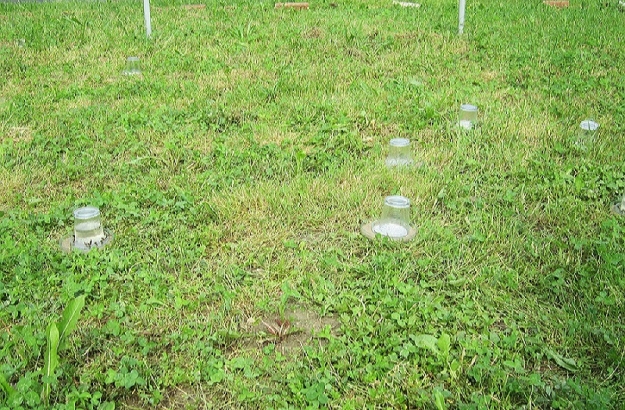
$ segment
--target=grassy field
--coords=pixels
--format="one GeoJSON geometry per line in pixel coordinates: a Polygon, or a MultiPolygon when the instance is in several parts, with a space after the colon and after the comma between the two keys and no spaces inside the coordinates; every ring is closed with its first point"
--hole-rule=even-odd
{"type": "Polygon", "coordinates": [[[130,1],[0,5],[0,408],[182,408],[621,409],[625,400],[625,218],[611,214],[610,206],[625,194],[625,46],[625,15],[614,2],[572,0],[570,9],[551,9],[539,1],[468,0],[466,35],[457,37],[457,0],[423,0],[421,8],[402,8],[380,0],[317,1],[307,11],[275,10],[273,1],[231,2],[207,0],[205,9],[184,9],[181,3],[159,0],[152,2],[153,39],[145,39],[141,5],[130,1]],[[410,197],[417,236],[412,242],[368,241],[359,234],[360,225],[379,217],[383,198],[394,193],[410,197]],[[58,241],[72,232],[72,210],[89,203],[100,207],[106,227],[116,235],[112,244],[100,251],[61,253],[58,241]],[[419,167],[389,171],[383,162],[392,137],[410,137],[419,167]],[[64,308],[85,300],[73,333],[61,337],[56,368],[50,364],[53,322],[61,327],[64,308]],[[455,127],[459,105],[466,101],[480,106],[480,128],[461,134],[455,127]],[[583,149],[576,145],[579,122],[592,117],[601,125],[598,137],[583,149]],[[121,76],[127,56],[139,56],[143,75],[121,76]]]}

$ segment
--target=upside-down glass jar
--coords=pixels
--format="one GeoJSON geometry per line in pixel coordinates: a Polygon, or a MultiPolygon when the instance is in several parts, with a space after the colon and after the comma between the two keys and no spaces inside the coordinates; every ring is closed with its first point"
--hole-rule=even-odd
{"type": "Polygon", "coordinates": [[[372,229],[374,233],[389,237],[395,239],[402,238],[408,235],[410,228],[410,200],[402,196],[387,196],[384,201],[382,212],[380,219],[372,224],[372,229]]]}
{"type": "Polygon", "coordinates": [[[409,166],[413,164],[412,154],[410,147],[410,143],[409,139],[405,138],[395,138],[390,140],[389,149],[389,153],[385,161],[386,167],[409,166]]]}
{"type": "Polygon", "coordinates": [[[625,215],[625,194],[620,201],[620,202],[615,203],[612,207],[612,211],[617,214],[620,215],[625,215]]]}
{"type": "Polygon", "coordinates": [[[580,123],[576,145],[583,149],[588,148],[594,141],[596,137],[599,127],[598,123],[590,119],[586,119],[580,123]]]}
{"type": "Polygon", "coordinates": [[[458,125],[461,128],[465,130],[470,130],[476,127],[478,119],[478,107],[474,105],[468,104],[462,104],[460,107],[458,125]]]}
{"type": "Polygon", "coordinates": [[[94,246],[99,247],[105,239],[105,235],[101,220],[100,212],[97,207],[89,206],[76,209],[73,213],[74,217],[74,247],[83,250],[87,250],[94,246]]]}
{"type": "Polygon", "coordinates": [[[141,74],[140,64],[139,62],[139,58],[137,57],[132,56],[127,58],[125,71],[124,69],[123,74],[125,75],[129,75],[127,76],[141,74]]]}

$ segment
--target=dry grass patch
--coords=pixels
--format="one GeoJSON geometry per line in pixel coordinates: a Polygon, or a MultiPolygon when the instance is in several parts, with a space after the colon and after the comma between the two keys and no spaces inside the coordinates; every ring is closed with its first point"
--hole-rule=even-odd
{"type": "Polygon", "coordinates": [[[15,143],[27,143],[31,141],[33,137],[33,131],[31,127],[27,126],[11,126],[3,133],[0,132],[0,142],[11,141],[15,143]]]}

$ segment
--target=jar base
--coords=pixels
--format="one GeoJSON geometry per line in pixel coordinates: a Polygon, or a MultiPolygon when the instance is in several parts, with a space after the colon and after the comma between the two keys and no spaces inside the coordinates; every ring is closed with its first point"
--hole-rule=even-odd
{"type": "Polygon", "coordinates": [[[405,242],[412,240],[416,235],[417,230],[413,227],[409,227],[405,236],[397,237],[381,235],[380,233],[374,231],[374,225],[379,221],[374,221],[361,226],[361,234],[370,240],[374,240],[378,237],[385,237],[389,239],[394,241],[405,242]]]}
{"type": "Polygon", "coordinates": [[[611,208],[612,213],[619,215],[625,216],[625,209],[622,209],[621,205],[620,207],[620,202],[613,204],[611,208]]]}
{"type": "Polygon", "coordinates": [[[93,244],[87,248],[83,248],[75,246],[75,240],[74,235],[67,237],[62,238],[59,242],[59,246],[63,252],[68,253],[74,250],[82,252],[87,252],[94,248],[102,248],[109,244],[113,241],[114,236],[112,232],[105,230],[105,237],[99,242],[93,244]]]}

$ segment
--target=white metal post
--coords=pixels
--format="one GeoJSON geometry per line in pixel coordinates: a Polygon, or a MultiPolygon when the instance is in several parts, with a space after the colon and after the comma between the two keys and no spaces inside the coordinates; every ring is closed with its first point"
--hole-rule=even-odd
{"type": "Polygon", "coordinates": [[[466,0],[459,0],[459,30],[458,28],[459,35],[463,34],[465,18],[465,14],[466,0]]]}
{"type": "Polygon", "coordinates": [[[144,15],[146,30],[147,37],[150,37],[152,31],[151,27],[150,6],[149,0],[144,0],[143,5],[144,3],[144,15]]]}

